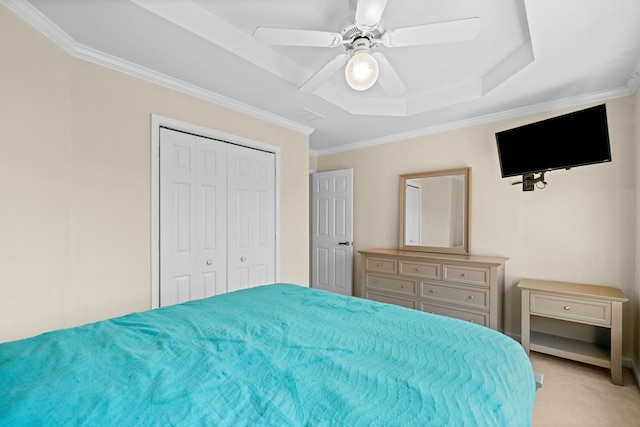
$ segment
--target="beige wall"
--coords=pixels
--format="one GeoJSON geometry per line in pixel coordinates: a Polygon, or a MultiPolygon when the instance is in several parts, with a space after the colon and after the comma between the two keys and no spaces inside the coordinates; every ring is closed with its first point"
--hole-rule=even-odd
{"type": "Polygon", "coordinates": [[[315,171],[317,168],[317,157],[314,155],[310,155],[309,160],[309,171],[315,171]]]}
{"type": "Polygon", "coordinates": [[[4,8],[0,7],[0,45],[3,56],[0,77],[0,202],[0,342],[27,336],[51,329],[75,325],[149,308],[151,288],[150,197],[150,115],[156,114],[281,147],[281,281],[308,285],[308,136],[69,56],[51,42],[4,8]]]}
{"type": "MultiPolygon", "coordinates": [[[[635,193],[635,127],[634,96],[607,102],[613,162],[546,173],[547,188],[524,193],[520,185],[512,186],[513,179],[501,179],[494,134],[499,131],[566,112],[559,111],[488,124],[361,149],[317,157],[318,171],[346,168],[354,168],[354,241],[357,249],[376,247],[396,248],[398,244],[398,222],[399,174],[472,166],[472,187],[470,247],[473,254],[505,256],[510,258],[506,265],[505,328],[507,333],[520,334],[520,293],[515,285],[523,277],[619,286],[629,298],[634,295],[635,193]]],[[[629,355],[632,349],[632,308],[637,302],[633,301],[624,307],[625,354],[629,355]]],[[[356,256],[354,265],[356,294],[361,295],[359,272],[360,257],[356,256]]]]}

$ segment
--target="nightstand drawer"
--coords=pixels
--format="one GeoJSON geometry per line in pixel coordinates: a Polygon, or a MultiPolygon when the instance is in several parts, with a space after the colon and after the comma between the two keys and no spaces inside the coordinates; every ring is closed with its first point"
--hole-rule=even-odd
{"type": "Polygon", "coordinates": [[[488,288],[475,288],[449,284],[445,285],[426,282],[421,282],[421,297],[431,300],[436,301],[448,302],[467,306],[472,308],[489,309],[489,292],[488,288]]]}
{"type": "Polygon", "coordinates": [[[440,280],[440,264],[432,263],[399,260],[399,273],[402,275],[412,276],[429,279],[440,280]]]}
{"type": "Polygon", "coordinates": [[[367,257],[366,262],[365,269],[369,271],[373,271],[391,273],[397,273],[397,267],[396,260],[393,260],[381,258],[375,258],[367,257]]]}
{"type": "Polygon", "coordinates": [[[530,293],[530,313],[534,315],[539,315],[596,325],[611,326],[611,303],[607,302],[543,294],[530,293]]]}
{"type": "Polygon", "coordinates": [[[490,270],[487,268],[479,268],[455,266],[445,264],[443,267],[443,280],[448,281],[478,285],[489,286],[490,278],[490,270]]]}
{"type": "Polygon", "coordinates": [[[366,287],[370,289],[374,289],[413,296],[417,295],[417,280],[407,279],[396,277],[398,278],[372,274],[367,274],[366,279],[366,287]]]}
{"type": "Polygon", "coordinates": [[[433,305],[425,303],[421,303],[420,310],[422,311],[455,318],[484,326],[489,326],[489,317],[488,313],[476,312],[469,310],[460,309],[438,305],[433,305]]]}

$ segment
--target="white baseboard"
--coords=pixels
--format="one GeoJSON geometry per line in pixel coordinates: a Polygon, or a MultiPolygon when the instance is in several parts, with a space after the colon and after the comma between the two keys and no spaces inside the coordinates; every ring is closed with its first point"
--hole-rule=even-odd
{"type": "Polygon", "coordinates": [[[637,366],[634,364],[632,359],[628,358],[623,358],[623,365],[628,366],[631,370],[632,373],[638,387],[640,390],[640,372],[637,366]]]}

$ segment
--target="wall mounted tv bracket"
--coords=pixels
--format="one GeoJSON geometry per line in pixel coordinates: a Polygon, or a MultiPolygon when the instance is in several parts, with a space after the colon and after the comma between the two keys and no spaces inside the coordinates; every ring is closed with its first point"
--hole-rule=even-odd
{"type": "Polygon", "coordinates": [[[535,191],[535,183],[541,182],[544,186],[540,188],[545,188],[547,184],[544,178],[544,172],[540,172],[540,174],[536,179],[534,173],[524,174],[522,179],[524,180],[512,183],[512,185],[522,184],[522,191],[535,191]]]}

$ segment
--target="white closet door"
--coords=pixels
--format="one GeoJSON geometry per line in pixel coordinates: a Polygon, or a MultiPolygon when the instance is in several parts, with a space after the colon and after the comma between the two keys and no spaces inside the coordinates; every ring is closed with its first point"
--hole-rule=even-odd
{"type": "Polygon", "coordinates": [[[228,285],[229,291],[275,282],[275,154],[235,145],[229,145],[227,153],[228,159],[228,285]]]}
{"type": "Polygon", "coordinates": [[[226,225],[226,143],[167,129],[161,129],[160,142],[160,307],[227,292],[226,225]]]}

